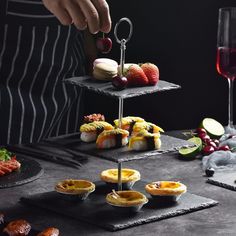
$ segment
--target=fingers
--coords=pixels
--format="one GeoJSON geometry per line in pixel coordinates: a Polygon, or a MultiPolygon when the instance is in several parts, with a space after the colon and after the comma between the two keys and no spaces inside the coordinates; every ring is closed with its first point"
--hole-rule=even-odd
{"type": "Polygon", "coordinates": [[[109,7],[105,0],[42,0],[47,9],[53,13],[59,20],[63,25],[68,25],[74,23],[77,28],[81,30],[85,29],[88,24],[89,31],[94,34],[100,31],[107,33],[111,30],[111,20],[110,16],[109,7]]]}
{"type": "Polygon", "coordinates": [[[91,33],[96,34],[100,29],[100,24],[99,15],[97,10],[93,4],[90,0],[77,0],[77,4],[79,4],[84,15],[87,20],[88,24],[89,30],[91,33]]]}
{"type": "Polygon", "coordinates": [[[100,25],[100,31],[105,32],[103,33],[108,33],[111,29],[111,20],[109,11],[109,7],[106,1],[104,0],[92,0],[93,3],[97,10],[99,15],[100,25]]]}
{"type": "Polygon", "coordinates": [[[68,5],[67,10],[70,15],[72,19],[72,21],[76,27],[80,30],[83,30],[87,28],[87,21],[81,9],[79,8],[81,7],[73,2],[69,2],[68,5]]]}

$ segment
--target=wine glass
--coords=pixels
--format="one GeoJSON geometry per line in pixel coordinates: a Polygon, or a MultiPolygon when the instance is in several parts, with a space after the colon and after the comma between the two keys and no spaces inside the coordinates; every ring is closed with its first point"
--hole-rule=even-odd
{"type": "Polygon", "coordinates": [[[229,87],[228,102],[228,125],[226,128],[226,133],[232,134],[236,134],[236,130],[233,124],[233,89],[234,81],[236,77],[236,8],[232,7],[228,7],[219,9],[218,23],[217,46],[217,61],[216,65],[218,73],[224,77],[227,78],[229,87]]]}

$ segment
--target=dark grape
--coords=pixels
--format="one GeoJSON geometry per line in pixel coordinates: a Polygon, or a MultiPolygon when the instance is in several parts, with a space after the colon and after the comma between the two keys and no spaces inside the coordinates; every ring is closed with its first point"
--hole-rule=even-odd
{"type": "Polygon", "coordinates": [[[208,146],[208,145],[204,147],[203,150],[202,150],[205,155],[208,155],[214,152],[215,150],[213,146],[208,146]]]}
{"type": "Polygon", "coordinates": [[[196,131],[198,134],[198,135],[201,134],[207,134],[206,130],[203,128],[197,128],[196,131]]]}
{"type": "Polygon", "coordinates": [[[231,148],[227,145],[226,145],[219,147],[218,150],[227,151],[231,150],[229,149],[231,148]]]}
{"type": "Polygon", "coordinates": [[[200,138],[201,138],[203,142],[208,143],[206,142],[210,140],[210,139],[209,135],[202,133],[198,135],[199,137],[200,138]]]}
{"type": "Polygon", "coordinates": [[[112,80],[112,85],[116,88],[120,90],[124,89],[127,85],[128,83],[128,81],[126,77],[115,76],[112,80]]]}
{"type": "Polygon", "coordinates": [[[217,145],[215,146],[219,146],[219,142],[220,143],[218,139],[213,139],[212,141],[217,145]]]}
{"type": "Polygon", "coordinates": [[[96,42],[97,49],[101,52],[105,54],[110,52],[112,48],[112,40],[110,38],[106,37],[102,38],[98,38],[96,42]]]}
{"type": "Polygon", "coordinates": [[[215,150],[219,149],[218,148],[216,144],[216,143],[211,140],[212,141],[207,141],[207,145],[210,146],[212,146],[214,149],[215,150]]]}
{"type": "Polygon", "coordinates": [[[208,168],[205,170],[206,176],[211,177],[213,176],[215,172],[214,168],[208,168]]]}

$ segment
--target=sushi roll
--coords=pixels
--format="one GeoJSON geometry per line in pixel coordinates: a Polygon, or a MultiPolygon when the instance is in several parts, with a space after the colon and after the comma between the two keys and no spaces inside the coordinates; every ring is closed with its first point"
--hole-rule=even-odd
{"type": "Polygon", "coordinates": [[[128,144],[128,140],[129,132],[126,130],[121,129],[117,128],[118,129],[110,130],[106,130],[99,134],[99,135],[96,142],[97,148],[102,149],[107,149],[116,147],[117,148],[124,146],[128,144]]]}
{"type": "MultiPolygon", "coordinates": [[[[128,117],[123,117],[122,119],[122,123],[121,128],[130,132],[131,134],[132,132],[133,127],[136,122],[144,122],[144,119],[139,117],[131,116],[126,116],[128,117]]],[[[117,120],[114,120],[115,126],[117,128],[119,127],[120,129],[119,124],[119,119],[115,119],[117,120]]]]}
{"type": "Polygon", "coordinates": [[[129,141],[129,147],[130,149],[138,151],[151,150],[159,149],[161,146],[161,144],[160,133],[150,133],[146,130],[142,130],[136,135],[131,137],[129,141]]]}
{"type": "Polygon", "coordinates": [[[104,121],[95,121],[90,123],[81,125],[80,129],[81,135],[80,137],[82,141],[87,142],[91,142],[96,141],[97,138],[99,134],[105,130],[112,130],[115,128],[112,125],[104,121]]]}
{"type": "Polygon", "coordinates": [[[132,134],[132,135],[136,135],[138,133],[142,130],[146,130],[150,133],[155,133],[164,132],[164,130],[160,127],[154,124],[149,122],[144,121],[142,122],[136,122],[133,127],[132,134]]]}

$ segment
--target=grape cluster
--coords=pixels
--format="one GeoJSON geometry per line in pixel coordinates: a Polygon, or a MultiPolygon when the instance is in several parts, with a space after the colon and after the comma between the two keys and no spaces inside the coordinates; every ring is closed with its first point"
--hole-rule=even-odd
{"type": "Polygon", "coordinates": [[[219,140],[217,139],[211,139],[207,132],[204,128],[197,128],[196,132],[198,137],[201,138],[201,139],[203,143],[203,147],[202,152],[204,155],[208,155],[214,152],[219,150],[226,151],[230,150],[230,147],[228,145],[220,146],[219,145],[219,140]]]}

